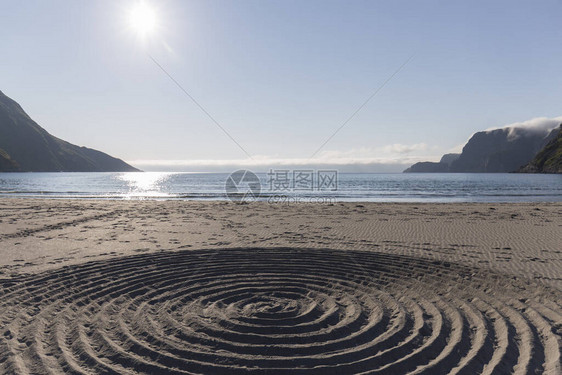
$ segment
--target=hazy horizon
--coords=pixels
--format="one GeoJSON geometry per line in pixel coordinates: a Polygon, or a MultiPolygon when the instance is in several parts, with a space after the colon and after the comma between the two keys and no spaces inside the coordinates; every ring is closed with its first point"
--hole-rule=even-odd
{"type": "Polygon", "coordinates": [[[561,120],[562,78],[559,19],[562,9],[561,1],[443,3],[434,1],[412,2],[265,1],[143,1],[155,14],[155,28],[141,37],[129,27],[130,12],[140,1],[14,2],[3,5],[2,41],[8,53],[1,59],[3,84],[0,90],[21,104],[28,114],[51,134],[73,143],[105,151],[144,170],[227,171],[240,165],[259,170],[277,166],[336,166],[340,169],[361,172],[398,172],[419,160],[437,161],[443,153],[458,151],[474,132],[516,124],[540,128],[561,120]],[[210,113],[241,147],[226,136],[150,59],[149,54],[210,113]],[[350,118],[349,122],[323,147],[324,142],[350,118]],[[378,92],[355,116],[351,116],[379,88],[378,92]]]}

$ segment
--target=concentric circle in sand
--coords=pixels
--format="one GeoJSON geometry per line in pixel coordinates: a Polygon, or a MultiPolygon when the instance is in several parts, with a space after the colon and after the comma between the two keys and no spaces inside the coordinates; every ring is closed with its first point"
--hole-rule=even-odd
{"type": "Polygon", "coordinates": [[[450,374],[559,373],[562,318],[561,295],[559,291],[458,265],[408,257],[369,252],[295,249],[225,249],[162,253],[122,258],[70,267],[29,277],[19,282],[5,283],[0,289],[0,369],[2,373],[153,374],[218,374],[253,373],[282,374],[450,374]]]}

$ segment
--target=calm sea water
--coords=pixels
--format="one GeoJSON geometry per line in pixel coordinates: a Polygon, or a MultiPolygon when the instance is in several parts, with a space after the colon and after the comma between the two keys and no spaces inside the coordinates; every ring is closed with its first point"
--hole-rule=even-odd
{"type": "MultiPolygon", "coordinates": [[[[562,202],[562,175],[490,174],[338,174],[337,191],[298,191],[292,190],[286,191],[272,190],[270,185],[271,181],[267,174],[258,174],[262,187],[261,200],[278,199],[279,195],[287,196],[289,200],[312,201],[334,200],[341,201],[441,202],[562,202]]],[[[8,197],[61,198],[89,199],[94,198],[119,199],[228,199],[224,189],[229,173],[171,173],[146,172],[142,173],[0,173],[0,196],[8,197]]]]}

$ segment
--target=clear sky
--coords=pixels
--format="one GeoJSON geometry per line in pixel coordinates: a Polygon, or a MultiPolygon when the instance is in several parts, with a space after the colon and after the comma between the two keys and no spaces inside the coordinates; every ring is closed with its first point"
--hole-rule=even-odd
{"type": "MultiPolygon", "coordinates": [[[[157,28],[143,41],[130,28],[128,17],[137,0],[2,1],[0,5],[0,89],[23,106],[27,113],[49,132],[73,143],[95,148],[139,165],[139,160],[161,160],[145,169],[166,169],[169,163],[183,170],[205,169],[205,165],[240,163],[248,157],[182,93],[146,54],[151,54],[255,159],[244,164],[306,160],[409,56],[415,56],[318,154],[320,160],[368,161],[394,164],[436,158],[462,144],[476,131],[540,117],[562,116],[562,1],[322,1],[302,0],[264,1],[146,1],[156,10],[157,28]]],[[[371,171],[385,170],[373,164],[371,171]]]]}

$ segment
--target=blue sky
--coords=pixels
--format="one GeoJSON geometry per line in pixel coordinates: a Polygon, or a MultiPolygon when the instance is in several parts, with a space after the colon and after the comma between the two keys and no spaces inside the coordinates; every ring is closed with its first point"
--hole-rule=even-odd
{"type": "Polygon", "coordinates": [[[318,154],[318,161],[337,163],[367,163],[369,171],[388,170],[377,163],[396,165],[424,159],[433,160],[465,143],[473,132],[540,117],[562,116],[562,1],[216,1],[147,1],[157,12],[158,27],[148,40],[141,41],[128,27],[128,14],[137,1],[27,1],[4,1],[1,6],[0,41],[4,52],[0,60],[1,90],[20,103],[36,121],[54,135],[77,144],[95,148],[134,163],[144,160],[142,168],[197,170],[232,164],[305,163],[315,150],[410,56],[415,56],[318,154]],[[253,157],[253,162],[196,107],[146,55],[150,52],[253,157]]]}

